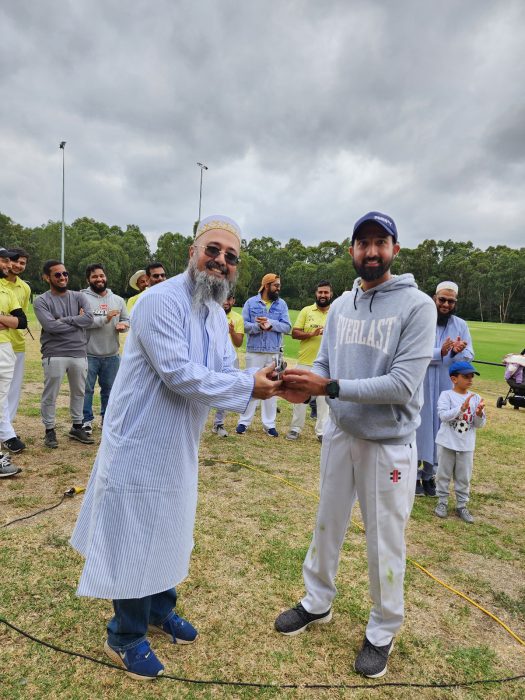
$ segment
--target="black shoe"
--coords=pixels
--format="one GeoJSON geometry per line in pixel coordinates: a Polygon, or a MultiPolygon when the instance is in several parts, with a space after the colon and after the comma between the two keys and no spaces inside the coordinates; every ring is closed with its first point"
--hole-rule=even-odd
{"type": "Polygon", "coordinates": [[[389,644],[382,646],[375,646],[365,637],[362,648],[356,658],[354,666],[356,672],[361,674],[369,678],[378,678],[384,676],[387,671],[387,665],[388,657],[393,649],[393,638],[389,644]]]}
{"type": "Polygon", "coordinates": [[[4,448],[15,454],[20,452],[26,448],[26,444],[17,436],[9,439],[3,442],[2,444],[4,448]]]}
{"type": "Polygon", "coordinates": [[[51,430],[46,430],[46,432],[44,442],[46,447],[51,448],[58,448],[58,441],[57,441],[55,429],[49,429],[51,430]]]}
{"type": "Polygon", "coordinates": [[[94,439],[90,436],[81,428],[73,428],[69,431],[68,436],[72,439],[74,439],[84,444],[94,444],[94,439]]]}
{"type": "Polygon", "coordinates": [[[431,477],[430,479],[422,481],[422,485],[425,496],[434,497],[436,496],[436,486],[434,477],[431,477]]]}
{"type": "Polygon", "coordinates": [[[332,612],[330,608],[326,613],[316,614],[310,613],[304,609],[300,602],[297,606],[281,613],[277,618],[275,622],[275,629],[281,633],[289,636],[293,636],[302,632],[311,624],[320,623],[322,624],[330,622],[332,618],[332,612]]]}
{"type": "Polygon", "coordinates": [[[416,486],[415,493],[416,496],[424,496],[425,492],[422,481],[418,479],[416,482],[416,486]]]}

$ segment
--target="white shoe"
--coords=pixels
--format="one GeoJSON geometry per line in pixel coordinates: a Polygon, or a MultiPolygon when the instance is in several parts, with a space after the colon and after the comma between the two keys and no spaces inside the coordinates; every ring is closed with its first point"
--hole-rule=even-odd
{"type": "Polygon", "coordinates": [[[93,428],[92,421],[85,421],[82,425],[82,429],[88,436],[92,436],[93,428]]]}
{"type": "Polygon", "coordinates": [[[228,437],[228,433],[222,424],[220,424],[213,427],[212,431],[220,437],[228,437]]]}

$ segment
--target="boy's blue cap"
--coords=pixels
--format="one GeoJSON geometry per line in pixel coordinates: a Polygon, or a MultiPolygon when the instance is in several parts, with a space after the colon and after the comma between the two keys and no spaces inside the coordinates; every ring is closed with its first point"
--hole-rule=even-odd
{"type": "Polygon", "coordinates": [[[394,243],[397,243],[398,239],[398,232],[395,223],[391,217],[380,212],[372,211],[361,217],[354,225],[352,237],[352,245],[361,226],[368,222],[374,222],[383,228],[388,234],[392,236],[394,243]]]}
{"type": "Polygon", "coordinates": [[[479,372],[477,372],[471,363],[466,361],[458,361],[451,364],[449,368],[449,376],[456,373],[459,374],[466,374],[473,373],[479,376],[479,372]]]}

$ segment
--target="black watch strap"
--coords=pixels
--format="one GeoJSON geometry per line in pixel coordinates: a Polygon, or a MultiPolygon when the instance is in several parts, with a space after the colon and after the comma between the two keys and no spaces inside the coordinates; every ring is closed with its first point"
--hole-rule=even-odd
{"type": "Polygon", "coordinates": [[[328,398],[333,399],[338,398],[340,389],[338,380],[331,380],[326,386],[326,391],[328,398]]]}

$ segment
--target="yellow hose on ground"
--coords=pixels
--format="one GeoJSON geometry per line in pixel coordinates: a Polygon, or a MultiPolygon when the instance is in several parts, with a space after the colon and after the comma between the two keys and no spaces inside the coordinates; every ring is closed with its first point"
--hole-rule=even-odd
{"type": "MultiPolygon", "coordinates": [[[[465,594],[449,585],[435,576],[424,567],[414,560],[407,557],[407,561],[425,574],[448,590],[465,600],[485,614],[500,625],[511,636],[521,645],[525,647],[525,641],[515,633],[499,618],[476,602],[465,594]]],[[[302,488],[284,478],[259,468],[241,462],[221,459],[209,458],[205,458],[204,461],[208,461],[226,464],[233,464],[241,466],[256,473],[262,474],[285,484],[293,489],[310,497],[319,502],[319,496],[312,492],[302,488]]],[[[364,528],[362,524],[352,519],[352,524],[361,531],[364,532],[364,528]]]]}

